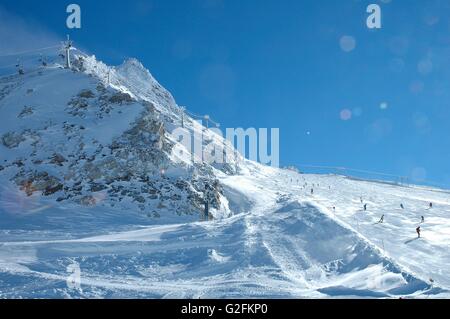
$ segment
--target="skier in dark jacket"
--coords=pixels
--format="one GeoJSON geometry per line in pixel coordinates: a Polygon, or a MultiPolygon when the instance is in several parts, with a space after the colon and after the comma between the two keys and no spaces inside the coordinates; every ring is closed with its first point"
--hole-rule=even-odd
{"type": "Polygon", "coordinates": [[[418,238],[421,238],[421,227],[420,226],[416,228],[416,231],[418,235],[418,238]]]}
{"type": "Polygon", "coordinates": [[[404,209],[404,205],[402,204],[400,204],[401,209],[404,209]]]}
{"type": "Polygon", "coordinates": [[[433,204],[434,203],[430,202],[429,207],[430,209],[433,208],[433,204]]]}
{"type": "Polygon", "coordinates": [[[383,223],[384,223],[384,219],[385,215],[382,215],[382,216],[379,222],[380,224],[383,223]]]}
{"type": "Polygon", "coordinates": [[[367,204],[364,204],[364,211],[367,211],[367,204]]]}
{"type": "Polygon", "coordinates": [[[421,222],[424,223],[425,221],[425,219],[423,215],[421,218],[421,222]]]}

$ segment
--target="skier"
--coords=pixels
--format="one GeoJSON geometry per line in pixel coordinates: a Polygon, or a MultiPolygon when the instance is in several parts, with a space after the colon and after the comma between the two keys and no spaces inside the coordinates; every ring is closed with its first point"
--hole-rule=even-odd
{"type": "Polygon", "coordinates": [[[424,223],[425,221],[425,219],[423,215],[421,218],[421,222],[424,223]]]}
{"type": "Polygon", "coordinates": [[[361,195],[360,200],[360,202],[363,203],[363,197],[361,195]]]}
{"type": "Polygon", "coordinates": [[[404,205],[402,204],[400,204],[401,209],[404,209],[404,205]]]}
{"type": "Polygon", "coordinates": [[[430,202],[429,207],[431,210],[433,208],[433,204],[434,203],[430,202]]]}
{"type": "Polygon", "coordinates": [[[418,235],[418,238],[421,238],[421,227],[420,226],[416,228],[416,231],[418,235]]]}
{"type": "Polygon", "coordinates": [[[367,204],[364,204],[364,211],[367,211],[367,204]]]}
{"type": "Polygon", "coordinates": [[[380,224],[384,222],[384,216],[386,215],[382,215],[382,216],[379,222],[380,224]]]}
{"type": "Polygon", "coordinates": [[[43,58],[42,53],[39,60],[44,68],[45,66],[46,68],[47,64],[46,60],[43,58]]]}
{"type": "Polygon", "coordinates": [[[312,187],[311,191],[311,195],[315,194],[314,193],[314,189],[312,187]]]}

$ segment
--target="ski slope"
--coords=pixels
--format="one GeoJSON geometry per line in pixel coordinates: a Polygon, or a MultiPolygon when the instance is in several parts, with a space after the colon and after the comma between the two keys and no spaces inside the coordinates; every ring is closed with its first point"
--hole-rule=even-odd
{"type": "Polygon", "coordinates": [[[448,298],[450,286],[450,192],[431,188],[402,186],[379,182],[356,180],[336,175],[303,175],[289,170],[275,169],[244,160],[219,135],[184,115],[173,98],[137,60],[131,59],[118,67],[110,67],[84,54],[78,69],[65,70],[56,62],[44,66],[27,66],[25,75],[8,75],[0,78],[0,244],[0,298],[448,298]],[[196,133],[194,142],[203,146],[225,146],[228,161],[224,164],[193,163],[192,154],[170,133],[179,127],[182,118],[186,131],[196,133]],[[205,184],[215,185],[215,205],[211,210],[214,221],[200,222],[205,184]],[[69,285],[75,268],[80,270],[80,288],[69,285]],[[415,230],[420,224],[423,237],[418,239],[415,230]]]}
{"type": "Polygon", "coordinates": [[[110,212],[97,209],[91,223],[77,223],[85,218],[85,213],[54,207],[36,213],[32,222],[22,219],[22,224],[3,228],[0,233],[0,297],[107,298],[321,298],[441,298],[449,296],[450,280],[446,272],[450,260],[448,215],[450,211],[449,194],[438,190],[403,187],[373,182],[357,181],[338,176],[302,175],[248,163],[246,172],[235,176],[220,176],[229,200],[236,214],[229,218],[208,222],[193,221],[182,223],[166,220],[167,224],[149,225],[138,214],[123,220],[109,216],[110,212]],[[81,270],[81,291],[67,288],[67,265],[77,263],[81,270]],[[58,233],[55,227],[55,216],[71,214],[70,225],[81,225],[58,233]],[[415,240],[415,228],[424,214],[423,239],[415,240]],[[363,212],[360,197],[368,204],[368,212],[363,212]],[[376,224],[382,214],[385,214],[385,224],[376,224]],[[426,210],[430,200],[436,205],[433,209],[426,210]],[[121,225],[122,231],[116,231],[121,228],[108,222],[113,220],[121,225]],[[43,227],[34,228],[38,219],[43,227]],[[399,209],[400,202],[406,206],[404,211],[399,209]],[[314,183],[314,196],[309,192],[314,183]]]}

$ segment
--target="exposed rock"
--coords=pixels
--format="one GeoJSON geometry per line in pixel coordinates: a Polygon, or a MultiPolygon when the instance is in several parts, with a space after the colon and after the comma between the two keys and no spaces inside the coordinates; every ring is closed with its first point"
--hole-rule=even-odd
{"type": "Polygon", "coordinates": [[[57,178],[49,175],[47,172],[33,172],[24,177],[20,176],[20,175],[15,178],[16,184],[20,185],[21,189],[25,191],[28,196],[31,196],[35,192],[42,192],[43,196],[48,196],[60,191],[63,190],[63,186],[57,178]]]}
{"type": "Polygon", "coordinates": [[[90,191],[93,192],[99,192],[103,190],[107,189],[107,186],[106,186],[102,184],[97,183],[93,183],[91,186],[91,187],[90,191]]]}
{"type": "Polygon", "coordinates": [[[44,196],[48,196],[60,191],[63,190],[63,186],[62,184],[58,184],[54,186],[50,186],[46,187],[43,193],[44,196]]]}
{"type": "Polygon", "coordinates": [[[50,163],[55,164],[59,166],[63,166],[63,162],[64,163],[67,161],[64,156],[60,155],[62,154],[55,153],[51,159],[50,163]]]}
{"type": "Polygon", "coordinates": [[[97,200],[92,196],[90,195],[82,197],[78,202],[80,202],[78,203],[84,206],[95,206],[97,202],[97,200]]]}
{"type": "Polygon", "coordinates": [[[140,203],[145,203],[146,201],[144,197],[142,196],[137,196],[133,199],[136,201],[140,203]]]}
{"type": "Polygon", "coordinates": [[[24,162],[22,161],[24,160],[18,159],[16,160],[12,163],[12,164],[19,168],[25,166],[24,162]]]}
{"type": "Polygon", "coordinates": [[[35,110],[31,107],[24,106],[24,107],[20,113],[19,112],[18,118],[23,118],[29,116],[33,114],[33,110],[35,110]]]}
{"type": "Polygon", "coordinates": [[[96,97],[95,96],[95,94],[90,90],[85,90],[81,91],[78,95],[79,97],[88,99],[96,97]]]}
{"type": "Polygon", "coordinates": [[[1,139],[2,143],[5,147],[10,148],[10,149],[18,147],[25,139],[23,135],[15,132],[8,132],[3,135],[1,139]]]}
{"type": "Polygon", "coordinates": [[[131,96],[127,93],[117,92],[109,98],[109,102],[115,104],[121,104],[134,102],[131,96]]]}

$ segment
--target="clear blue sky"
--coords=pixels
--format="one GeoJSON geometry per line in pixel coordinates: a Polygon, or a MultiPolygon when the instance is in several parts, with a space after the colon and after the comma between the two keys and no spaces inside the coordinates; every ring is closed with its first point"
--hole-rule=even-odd
{"type": "Polygon", "coordinates": [[[2,0],[0,6],[8,21],[20,18],[41,34],[47,32],[62,38],[69,32],[78,45],[110,64],[120,64],[125,57],[137,57],[167,89],[171,91],[180,105],[186,105],[192,112],[209,114],[224,127],[279,127],[281,136],[281,165],[305,164],[343,166],[408,176],[450,185],[450,1],[438,0],[371,0],[264,0],[191,0],[109,1],[73,0],[82,7],[82,29],[68,32],[65,25],[67,1],[44,1],[2,0]],[[368,30],[365,24],[367,6],[371,3],[381,4],[384,25],[381,30],[368,30]],[[350,53],[342,50],[340,40],[344,35],[355,39],[356,47],[350,53]]]}

